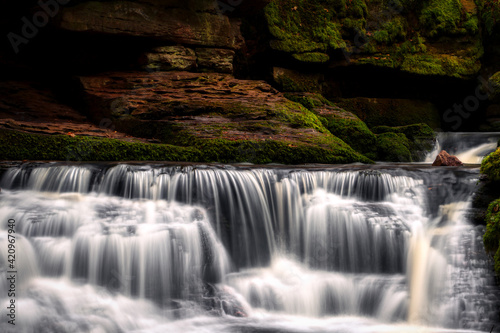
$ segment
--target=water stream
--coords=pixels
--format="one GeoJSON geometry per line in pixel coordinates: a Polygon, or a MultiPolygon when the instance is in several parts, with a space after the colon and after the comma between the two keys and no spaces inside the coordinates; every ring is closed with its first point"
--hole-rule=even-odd
{"type": "Polygon", "coordinates": [[[1,332],[384,332],[444,332],[464,330],[489,331],[497,323],[500,300],[489,260],[482,247],[483,227],[471,225],[467,220],[467,213],[478,176],[477,168],[432,168],[425,166],[366,166],[291,168],[266,167],[130,165],[40,163],[10,168],[4,173],[0,185],[1,257],[0,302],[4,319],[9,302],[7,221],[14,218],[16,237],[16,330],[2,319],[1,332]]]}
{"type": "Polygon", "coordinates": [[[480,164],[483,158],[492,152],[496,150],[498,142],[500,138],[500,133],[496,132],[442,132],[437,134],[436,144],[433,150],[425,157],[425,162],[432,163],[441,150],[446,150],[449,154],[457,156],[463,163],[472,164],[480,164]]]}

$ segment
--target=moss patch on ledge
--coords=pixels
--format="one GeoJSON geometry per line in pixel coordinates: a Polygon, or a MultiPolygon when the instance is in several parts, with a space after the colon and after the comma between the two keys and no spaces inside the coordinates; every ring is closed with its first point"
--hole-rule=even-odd
{"type": "Polygon", "coordinates": [[[154,144],[135,142],[127,142],[114,139],[95,137],[59,135],[49,135],[35,134],[6,130],[1,130],[0,135],[0,157],[5,160],[51,160],[74,161],[123,161],[127,160],[148,161],[189,161],[196,162],[201,160],[201,153],[199,149],[188,147],[180,147],[163,144],[154,144]]]}
{"type": "Polygon", "coordinates": [[[302,143],[292,143],[284,141],[270,140],[261,141],[251,140],[244,141],[240,140],[233,141],[221,139],[213,139],[209,140],[198,140],[196,145],[203,153],[203,157],[205,161],[210,162],[232,163],[237,162],[249,162],[257,164],[275,163],[290,164],[318,163],[323,164],[346,164],[356,162],[371,163],[373,162],[352,150],[351,148],[344,144],[333,145],[329,148],[318,145],[313,145],[302,143]]]}
{"type": "Polygon", "coordinates": [[[488,178],[492,181],[500,181],[500,148],[499,148],[494,152],[493,152],[484,158],[481,164],[480,172],[488,176],[488,178]]]}
{"type": "Polygon", "coordinates": [[[277,140],[267,140],[263,141],[249,140],[207,139],[191,138],[189,147],[177,146],[166,144],[155,144],[135,142],[125,142],[120,140],[86,136],[48,135],[36,134],[7,130],[3,130],[0,134],[0,155],[2,160],[48,160],[71,161],[167,161],[200,162],[216,162],[225,163],[248,162],[259,164],[271,163],[294,164],[312,163],[339,164],[358,162],[371,163],[370,160],[357,153],[344,143],[332,136],[330,140],[319,141],[318,145],[303,143],[293,143],[277,140]]]}

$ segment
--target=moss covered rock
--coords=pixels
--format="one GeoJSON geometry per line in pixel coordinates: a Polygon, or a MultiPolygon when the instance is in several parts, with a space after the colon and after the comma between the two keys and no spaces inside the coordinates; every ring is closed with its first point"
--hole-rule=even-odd
{"type": "Polygon", "coordinates": [[[411,153],[412,161],[423,161],[428,152],[432,150],[434,146],[436,135],[434,131],[426,124],[420,123],[422,124],[416,124],[396,127],[382,126],[373,127],[371,130],[376,134],[389,133],[403,133],[408,140],[409,144],[409,149],[411,153]]]}
{"type": "Polygon", "coordinates": [[[270,33],[274,38],[271,42],[271,47],[277,50],[291,53],[320,52],[345,48],[346,44],[342,37],[342,25],[339,19],[340,18],[349,16],[356,20],[363,21],[366,14],[366,3],[362,0],[355,0],[348,3],[343,0],[332,1],[328,2],[317,0],[308,1],[304,0],[291,1],[287,0],[275,0],[265,7],[265,13],[270,33]]]}
{"type": "Polygon", "coordinates": [[[400,70],[421,75],[436,75],[467,79],[477,74],[481,66],[480,60],[483,54],[482,42],[479,33],[479,12],[473,1],[447,0],[412,1],[375,0],[371,1],[359,0],[349,1],[339,0],[333,1],[311,0],[274,0],[264,9],[269,30],[273,38],[270,42],[272,48],[303,62],[329,63],[334,66],[345,61],[352,65],[369,65],[400,70]]]}
{"type": "Polygon", "coordinates": [[[493,152],[484,158],[481,164],[481,168],[480,169],[481,173],[487,175],[490,180],[495,181],[500,181],[500,149],[498,149],[494,152],[493,152]]]}
{"type": "Polygon", "coordinates": [[[486,231],[483,237],[483,240],[486,251],[491,253],[495,253],[494,258],[495,263],[494,265],[496,274],[500,277],[500,251],[499,247],[500,243],[500,198],[490,203],[487,210],[486,217],[486,231]]]}
{"type": "Polygon", "coordinates": [[[45,135],[6,130],[1,130],[0,135],[0,155],[5,160],[51,160],[74,161],[187,161],[196,162],[202,160],[201,151],[196,148],[171,146],[173,145],[132,142],[127,142],[120,140],[97,137],[58,135],[45,135]]]}
{"type": "Polygon", "coordinates": [[[376,159],[376,136],[368,128],[365,123],[352,113],[345,110],[337,106],[320,95],[316,94],[286,94],[287,98],[302,104],[316,114],[326,128],[334,135],[341,139],[348,144],[354,149],[372,159],[376,159]]]}
{"type": "Polygon", "coordinates": [[[442,34],[456,33],[458,26],[462,20],[462,5],[460,0],[429,0],[422,10],[419,19],[420,23],[426,31],[429,36],[431,37],[442,34]]]}
{"type": "Polygon", "coordinates": [[[500,72],[497,72],[491,76],[488,80],[488,86],[486,90],[489,92],[489,99],[494,103],[500,103],[500,72]]]}
{"type": "Polygon", "coordinates": [[[403,162],[412,162],[411,154],[409,149],[410,145],[409,141],[403,133],[385,133],[377,135],[377,155],[380,161],[403,162]]]}
{"type": "Polygon", "coordinates": [[[204,160],[224,162],[245,162],[263,163],[267,162],[288,163],[333,163],[372,162],[367,158],[357,152],[342,140],[330,133],[315,113],[300,104],[289,100],[263,81],[237,80],[232,75],[211,73],[166,72],[150,73],[129,72],[127,73],[109,73],[98,76],[80,78],[88,105],[88,113],[95,119],[102,117],[111,117],[115,122],[117,129],[137,137],[155,138],[164,143],[178,146],[199,148],[202,152],[204,160]],[[118,99],[122,102],[121,107],[129,111],[127,116],[116,117],[112,111],[113,101],[118,99]]]}

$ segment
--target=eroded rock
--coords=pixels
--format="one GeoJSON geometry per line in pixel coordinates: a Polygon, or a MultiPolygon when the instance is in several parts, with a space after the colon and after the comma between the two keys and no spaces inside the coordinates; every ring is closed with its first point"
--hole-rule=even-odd
{"type": "Polygon", "coordinates": [[[442,150],[438,155],[432,165],[433,166],[462,166],[463,164],[456,156],[448,154],[445,150],[442,150]]]}

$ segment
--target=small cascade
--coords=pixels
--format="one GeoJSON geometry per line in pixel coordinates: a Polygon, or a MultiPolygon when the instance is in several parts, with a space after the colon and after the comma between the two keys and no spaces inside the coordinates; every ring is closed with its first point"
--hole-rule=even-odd
{"type": "Polygon", "coordinates": [[[433,163],[440,151],[445,150],[451,155],[457,156],[462,163],[475,164],[480,164],[483,158],[492,152],[496,150],[498,141],[500,138],[500,132],[443,132],[438,133],[436,143],[434,149],[426,156],[425,161],[427,163],[433,163]]]}
{"type": "MultiPolygon", "coordinates": [[[[470,225],[466,218],[478,175],[477,169],[439,169],[420,166],[402,168],[358,166],[354,168],[264,168],[221,166],[109,165],[71,165],[55,164],[27,164],[7,170],[0,182],[0,221],[15,220],[18,253],[19,303],[31,310],[19,317],[22,332],[54,331],[67,332],[193,332],[201,330],[208,332],[357,332],[417,331],[423,327],[432,327],[431,331],[466,329],[488,331],[495,325],[500,299],[488,258],[482,248],[482,228],[470,225]]],[[[0,306],[7,305],[7,273],[5,269],[0,274],[0,306]]],[[[7,225],[0,225],[0,246],[7,248],[7,225]]],[[[0,263],[5,268],[9,258],[2,252],[0,263]]],[[[9,328],[0,322],[0,330],[9,328]]]]}

